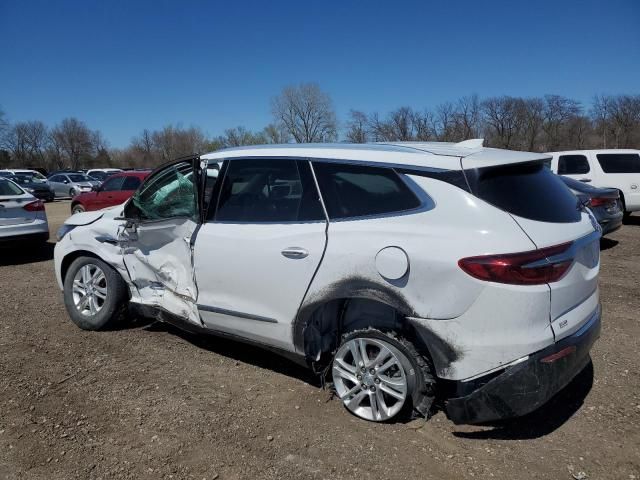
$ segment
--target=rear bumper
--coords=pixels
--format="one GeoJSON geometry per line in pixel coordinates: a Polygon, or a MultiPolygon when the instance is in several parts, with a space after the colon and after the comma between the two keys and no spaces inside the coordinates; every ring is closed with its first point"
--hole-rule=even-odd
{"type": "Polygon", "coordinates": [[[509,367],[501,373],[482,385],[482,379],[471,382],[459,382],[458,390],[462,395],[448,400],[446,410],[449,417],[456,424],[474,424],[521,416],[536,410],[569,383],[590,361],[589,352],[593,344],[600,334],[601,324],[601,310],[599,306],[586,323],[575,333],[532,355],[526,360],[509,367]],[[473,390],[473,384],[481,386],[473,390]],[[559,358],[549,357],[558,354],[559,358]]]}
{"type": "Polygon", "coordinates": [[[593,209],[593,211],[599,223],[602,228],[602,235],[605,235],[614,231],[618,229],[622,226],[623,218],[623,211],[618,211],[612,214],[607,212],[603,207],[597,207],[599,208],[593,209]]]}
{"type": "Polygon", "coordinates": [[[4,244],[26,242],[44,242],[48,241],[49,237],[49,231],[45,232],[39,232],[22,234],[10,236],[0,236],[0,244],[4,244]]]}
{"type": "Polygon", "coordinates": [[[46,241],[49,237],[49,229],[47,219],[39,219],[32,222],[23,224],[4,226],[0,227],[0,242],[12,242],[24,240],[39,240],[46,241]]]}

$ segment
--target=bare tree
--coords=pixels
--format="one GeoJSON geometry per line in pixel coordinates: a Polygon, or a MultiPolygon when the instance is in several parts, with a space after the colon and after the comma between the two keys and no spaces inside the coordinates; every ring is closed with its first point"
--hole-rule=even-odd
{"type": "Polygon", "coordinates": [[[273,144],[282,144],[289,143],[291,137],[287,131],[282,124],[278,124],[270,123],[264,129],[262,133],[266,143],[273,144]]]}
{"type": "Polygon", "coordinates": [[[87,127],[85,123],[75,118],[66,118],[58,125],[52,129],[51,136],[64,155],[69,167],[73,169],[79,169],[81,165],[81,161],[92,155],[93,151],[93,132],[87,127]]]}
{"type": "Polygon", "coordinates": [[[276,123],[281,124],[297,143],[308,142],[322,142],[335,140],[337,132],[337,122],[330,97],[320,89],[316,83],[304,83],[297,86],[289,86],[284,88],[280,95],[272,99],[272,112],[276,123]]]}
{"type": "Polygon", "coordinates": [[[513,147],[519,129],[518,100],[512,97],[506,96],[488,98],[482,102],[482,107],[489,137],[489,142],[502,148],[508,149],[513,147]]]}
{"type": "Polygon", "coordinates": [[[544,98],[545,105],[544,110],[544,121],[543,128],[545,135],[545,150],[550,151],[559,149],[564,146],[568,146],[566,139],[566,126],[570,120],[580,114],[581,110],[581,106],[579,102],[568,98],[557,95],[546,95],[544,98]]]}
{"type": "Polygon", "coordinates": [[[470,96],[461,98],[457,103],[454,115],[455,128],[456,136],[456,140],[460,141],[465,139],[476,138],[480,136],[481,122],[481,108],[478,96],[475,94],[470,96]]]}
{"type": "Polygon", "coordinates": [[[604,148],[609,147],[622,148],[636,146],[640,143],[640,95],[629,95],[607,96],[602,95],[595,97],[591,114],[597,129],[602,134],[602,145],[604,148]]]}
{"type": "Polygon", "coordinates": [[[346,137],[349,142],[356,143],[363,143],[367,142],[368,136],[367,125],[368,127],[368,120],[366,114],[360,111],[354,110],[350,110],[349,114],[349,118],[346,125],[347,127],[346,137]]]}
{"type": "Polygon", "coordinates": [[[267,143],[263,132],[254,133],[241,126],[225,130],[225,134],[217,139],[225,147],[235,147],[249,145],[255,145],[267,143]]]}

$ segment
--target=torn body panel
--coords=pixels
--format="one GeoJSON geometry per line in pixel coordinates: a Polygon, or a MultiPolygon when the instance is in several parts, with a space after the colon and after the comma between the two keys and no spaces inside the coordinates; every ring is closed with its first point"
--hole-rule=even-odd
{"type": "Polygon", "coordinates": [[[196,304],[198,292],[194,274],[191,240],[198,224],[191,219],[177,218],[140,224],[135,231],[122,228],[119,239],[122,246],[122,255],[131,281],[135,287],[137,294],[131,301],[150,306],[160,307],[169,312],[197,325],[202,325],[196,304]]]}

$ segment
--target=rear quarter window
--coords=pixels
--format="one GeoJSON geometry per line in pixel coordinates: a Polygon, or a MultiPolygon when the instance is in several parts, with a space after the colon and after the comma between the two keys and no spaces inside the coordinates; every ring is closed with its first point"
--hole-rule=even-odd
{"type": "Polygon", "coordinates": [[[407,211],[420,207],[421,202],[394,170],[388,168],[320,162],[314,162],[313,166],[330,219],[360,217],[393,213],[407,211]]]}
{"type": "Polygon", "coordinates": [[[605,173],[640,173],[640,155],[631,153],[621,153],[619,154],[616,153],[612,154],[597,154],[596,157],[602,169],[605,173]]]}
{"type": "Polygon", "coordinates": [[[483,200],[511,214],[536,221],[559,223],[567,223],[578,222],[581,218],[578,200],[558,176],[554,174],[541,161],[520,164],[482,168],[469,173],[468,177],[471,181],[473,193],[483,200]]]}

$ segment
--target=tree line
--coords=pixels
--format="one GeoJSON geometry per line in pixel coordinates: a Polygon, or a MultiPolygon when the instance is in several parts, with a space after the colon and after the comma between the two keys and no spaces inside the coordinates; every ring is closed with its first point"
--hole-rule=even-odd
{"type": "Polygon", "coordinates": [[[240,126],[227,129],[220,136],[208,137],[201,128],[169,125],[159,130],[143,130],[124,148],[111,148],[99,130],[93,130],[77,118],[67,118],[50,128],[39,120],[10,123],[0,110],[0,168],[40,167],[48,169],[106,167],[152,167],[180,156],[217,150],[222,148],[262,144],[346,141],[355,143],[397,141],[433,141],[456,142],[471,138],[485,138],[485,145],[514,150],[543,151],[595,148],[640,148],[640,95],[597,95],[589,106],[565,96],[522,97],[502,96],[483,98],[473,95],[421,110],[408,106],[400,107],[384,115],[351,109],[340,128],[331,98],[315,82],[286,87],[271,102],[272,122],[259,131],[252,131],[240,126]]]}

